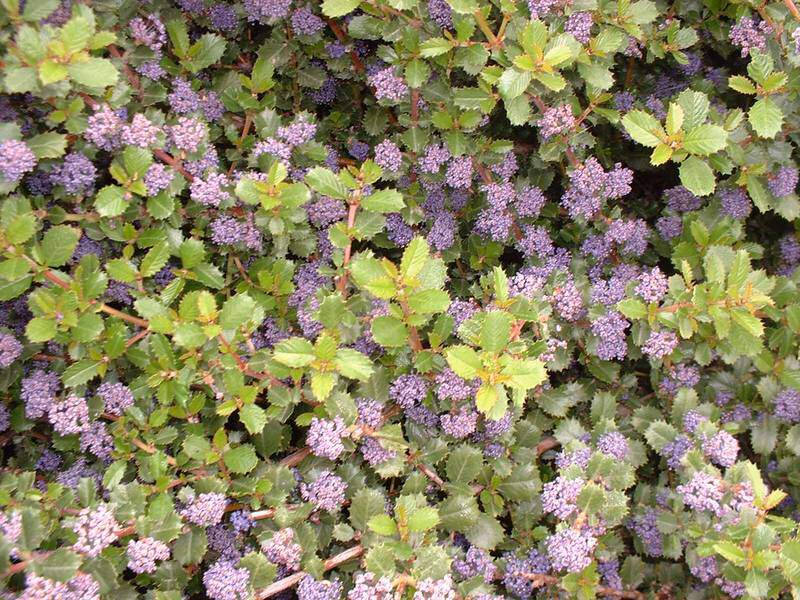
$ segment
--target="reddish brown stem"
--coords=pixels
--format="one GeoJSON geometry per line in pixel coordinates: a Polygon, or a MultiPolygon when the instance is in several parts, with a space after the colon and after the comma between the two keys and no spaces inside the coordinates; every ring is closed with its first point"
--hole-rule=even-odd
{"type": "MultiPolygon", "coordinates": [[[[348,233],[348,243],[344,250],[343,271],[342,275],[338,278],[336,288],[344,296],[346,296],[346,288],[348,277],[348,273],[347,269],[350,261],[352,249],[352,237],[351,238],[348,233]]],[[[357,194],[349,206],[347,225],[348,231],[353,229],[359,204],[359,197],[357,194]]]]}
{"type": "Polygon", "coordinates": [[[110,54],[121,61],[127,78],[133,88],[137,91],[138,99],[141,101],[144,97],[144,92],[139,77],[135,72],[128,64],[124,56],[115,45],[110,45],[108,48],[110,54]]]}
{"type": "MultiPolygon", "coordinates": [[[[345,45],[348,41],[347,36],[338,23],[334,19],[325,17],[325,20],[333,32],[339,42],[345,45]]],[[[355,50],[351,50],[349,53],[353,65],[356,71],[360,73],[365,71],[363,63],[355,50]]]]}
{"type": "Polygon", "coordinates": [[[188,182],[192,182],[194,180],[194,176],[183,168],[180,160],[175,158],[162,149],[155,149],[153,152],[154,156],[180,173],[188,182]]]}
{"type": "Polygon", "coordinates": [[[800,21],[800,12],[795,4],[792,0],[784,0],[784,4],[789,11],[796,20],[800,21]]]}
{"type": "MultiPolygon", "coordinates": [[[[263,600],[269,598],[278,594],[297,585],[308,573],[300,571],[289,576],[277,581],[257,592],[256,597],[259,600],[263,600]]],[[[339,565],[350,561],[359,557],[363,554],[364,548],[359,544],[328,559],[323,564],[323,570],[328,571],[339,565]]]]}
{"type": "MultiPolygon", "coordinates": [[[[598,586],[594,591],[600,596],[607,596],[626,599],[637,600],[643,600],[646,598],[645,594],[635,591],[629,591],[602,586],[598,586]]],[[[532,582],[533,587],[536,588],[547,586],[560,586],[560,580],[557,576],[529,573],[522,573],[521,575],[532,582]]]]}

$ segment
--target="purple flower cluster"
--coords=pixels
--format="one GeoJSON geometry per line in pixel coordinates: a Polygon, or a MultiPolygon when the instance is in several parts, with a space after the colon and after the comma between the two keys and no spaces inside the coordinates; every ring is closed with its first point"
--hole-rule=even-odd
{"type": "Polygon", "coordinates": [[[685,484],[677,486],[676,491],[682,498],[685,504],[693,510],[711,512],[719,515],[722,511],[722,507],[721,502],[724,495],[724,489],[721,482],[718,478],[703,471],[698,471],[692,477],[690,481],[685,484]]]}
{"type": "Polygon", "coordinates": [[[124,122],[121,117],[107,105],[102,105],[95,113],[88,118],[87,123],[87,127],[84,133],[84,137],[91,143],[103,150],[112,151],[122,146],[120,137],[124,122]]]}
{"type": "Polygon", "coordinates": [[[792,166],[782,166],[776,171],[774,175],[768,179],[768,186],[773,195],[779,198],[782,198],[793,194],[798,184],[799,173],[797,168],[792,166]]]}
{"type": "Polygon", "coordinates": [[[659,267],[655,267],[649,271],[643,271],[638,278],[639,282],[634,292],[647,302],[659,302],[666,294],[668,287],[668,280],[659,267]]]}
{"type": "Polygon", "coordinates": [[[630,324],[622,315],[613,311],[605,315],[592,322],[591,331],[598,339],[597,350],[597,356],[603,360],[622,360],[627,354],[626,331],[630,324]]]}
{"type": "Polygon", "coordinates": [[[301,7],[293,12],[290,20],[293,32],[297,35],[303,35],[310,36],[315,34],[324,29],[326,25],[322,19],[307,8],[301,7]]]}
{"type": "Polygon", "coordinates": [[[26,173],[33,171],[37,163],[37,159],[34,153],[30,149],[25,142],[14,140],[5,140],[0,142],[0,180],[13,184],[17,183],[23,176],[26,173]]]}
{"type": "Polygon", "coordinates": [[[71,395],[59,402],[55,402],[50,405],[48,412],[48,419],[55,431],[61,435],[68,435],[80,433],[86,430],[90,426],[88,406],[84,398],[75,395],[71,395]]]}
{"type": "Polygon", "coordinates": [[[53,185],[58,186],[62,186],[65,192],[70,195],[83,194],[87,194],[91,192],[94,186],[97,176],[97,170],[92,161],[83,154],[79,152],[71,152],[65,156],[62,164],[55,168],[50,173],[50,179],[53,185]]]}
{"type": "Polygon", "coordinates": [[[221,522],[228,504],[228,499],[224,494],[215,492],[209,492],[197,495],[180,513],[182,517],[191,523],[204,527],[215,525],[221,522]]]}
{"type": "Polygon", "coordinates": [[[105,411],[113,415],[119,416],[123,415],[126,410],[132,406],[134,402],[134,398],[132,393],[128,387],[121,383],[104,382],[97,388],[97,394],[103,401],[105,411]]]}
{"type": "Polygon", "coordinates": [[[375,575],[369,572],[357,573],[354,578],[354,583],[353,587],[348,593],[347,600],[392,600],[393,596],[393,590],[392,581],[387,577],[383,576],[378,579],[375,575]]]}
{"type": "Polygon", "coordinates": [[[643,514],[633,517],[630,521],[629,526],[642,543],[645,553],[651,556],[657,557],[663,555],[663,542],[662,535],[658,527],[658,510],[654,508],[647,508],[643,514]]]}
{"type": "Polygon", "coordinates": [[[5,368],[9,366],[22,354],[23,346],[14,336],[8,333],[4,333],[0,332],[0,368],[5,368]]]}
{"type": "Polygon", "coordinates": [[[408,87],[403,78],[396,75],[393,67],[389,67],[377,71],[368,77],[368,82],[374,89],[375,96],[377,100],[387,100],[393,102],[398,102],[404,99],[408,93],[408,87]]]}
{"type": "Polygon", "coordinates": [[[297,587],[297,596],[298,600],[340,600],[343,588],[342,583],[336,580],[316,580],[310,575],[306,575],[300,582],[297,587]]]}
{"type": "Polygon", "coordinates": [[[427,578],[417,582],[414,595],[411,600],[456,600],[458,597],[454,588],[451,575],[447,574],[442,579],[435,579],[427,578]]]}
{"type": "Polygon", "coordinates": [[[205,179],[195,178],[191,184],[190,189],[191,199],[203,205],[217,207],[223,202],[230,199],[230,194],[226,189],[232,184],[226,175],[222,173],[210,173],[205,179]]]}
{"type": "Polygon", "coordinates": [[[656,359],[661,359],[671,355],[677,346],[679,341],[676,333],[667,329],[662,331],[652,331],[646,341],[642,346],[642,351],[651,358],[656,359]]]}
{"type": "Polygon", "coordinates": [[[565,32],[573,35],[580,43],[585,45],[589,42],[591,35],[591,28],[593,24],[593,12],[575,12],[570,15],[564,27],[565,32]]]}
{"type": "Polygon", "coordinates": [[[774,415],[776,419],[789,423],[796,423],[800,422],[800,392],[793,389],[786,389],[777,394],[773,401],[774,405],[774,415]]]}
{"type": "Polygon", "coordinates": [[[102,504],[94,508],[85,508],[81,510],[75,519],[72,530],[77,534],[77,539],[73,547],[76,551],[91,557],[97,556],[117,539],[116,533],[119,526],[109,506],[102,504]]]}
{"type": "Polygon", "coordinates": [[[738,456],[739,446],[738,441],[730,434],[727,431],[721,430],[711,437],[703,441],[702,446],[703,451],[711,461],[720,466],[725,467],[731,467],[735,463],[738,456]]]}
{"type": "Polygon", "coordinates": [[[460,577],[465,580],[481,575],[486,583],[491,583],[494,579],[497,573],[497,568],[494,564],[492,557],[484,550],[475,546],[470,546],[464,558],[458,558],[454,559],[452,564],[453,568],[460,577]]]}
{"type": "Polygon", "coordinates": [[[742,17],[736,24],[731,27],[729,37],[732,44],[741,48],[741,57],[747,57],[753,49],[763,52],[766,50],[767,36],[772,33],[772,27],[765,21],[758,20],[752,17],[742,17]]]}
{"type": "Polygon", "coordinates": [[[555,571],[566,571],[574,573],[580,572],[591,564],[595,548],[597,544],[597,539],[588,528],[580,529],[567,528],[550,535],[545,542],[548,556],[555,571]]]}
{"type": "Polygon", "coordinates": [[[203,582],[206,595],[212,600],[248,600],[251,596],[249,571],[245,568],[237,568],[234,563],[221,558],[203,573],[203,582]]]}
{"type": "Polygon", "coordinates": [[[319,473],[314,482],[310,484],[302,483],[300,486],[300,492],[303,499],[308,502],[312,502],[318,509],[330,512],[335,512],[341,507],[345,500],[345,492],[347,488],[347,483],[341,478],[330,471],[326,470],[319,473]]]}
{"type": "Polygon", "coordinates": [[[138,540],[134,540],[129,543],[126,550],[128,558],[128,568],[135,573],[154,573],[157,567],[156,561],[162,561],[170,559],[170,549],[165,543],[150,537],[145,537],[138,540]]]}
{"type": "Polygon", "coordinates": [[[398,377],[392,384],[389,391],[389,398],[406,411],[424,400],[428,392],[428,386],[424,379],[420,376],[415,374],[406,374],[398,377]]]}
{"type": "Polygon", "coordinates": [[[299,570],[303,551],[301,546],[295,541],[293,528],[284,528],[274,533],[272,537],[261,544],[261,548],[269,561],[273,563],[284,567],[290,571],[295,571],[299,570]]]}
{"type": "Polygon", "coordinates": [[[579,478],[575,479],[568,479],[562,476],[558,476],[554,481],[544,484],[541,496],[542,508],[545,513],[550,513],[563,520],[568,518],[577,512],[577,499],[585,484],[584,480],[579,478]]]}
{"type": "Polygon", "coordinates": [[[629,451],[629,443],[626,437],[618,431],[612,431],[601,436],[597,442],[597,449],[602,453],[621,461],[627,458],[629,451]]]}
{"type": "Polygon", "coordinates": [[[312,453],[317,456],[327,458],[334,461],[338,458],[345,449],[342,440],[348,436],[347,428],[342,418],[338,416],[332,420],[313,417],[307,434],[306,441],[312,453]]]}
{"type": "Polygon", "coordinates": [[[724,214],[736,220],[741,220],[748,217],[752,209],[752,204],[745,190],[739,187],[730,189],[730,188],[721,190],[719,194],[721,203],[721,209],[724,214]]]}
{"type": "Polygon", "coordinates": [[[440,416],[440,424],[443,431],[447,434],[457,439],[463,439],[475,432],[477,425],[478,413],[471,409],[462,409],[455,413],[448,413],[440,416]]]}
{"type": "Polygon", "coordinates": [[[576,121],[570,105],[565,104],[555,107],[547,108],[544,112],[541,119],[538,124],[543,138],[548,139],[554,136],[569,132],[575,125],[576,121]]]}
{"type": "Polygon", "coordinates": [[[599,212],[605,199],[614,199],[627,195],[631,190],[633,172],[617,163],[611,171],[606,172],[595,157],[589,157],[584,164],[574,169],[570,174],[570,186],[560,200],[572,219],[582,218],[591,219],[599,212]]]}

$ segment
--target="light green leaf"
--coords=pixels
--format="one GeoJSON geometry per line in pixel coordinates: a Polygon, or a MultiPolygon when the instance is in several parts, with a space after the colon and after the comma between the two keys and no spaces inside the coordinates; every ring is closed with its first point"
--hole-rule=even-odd
{"type": "Polygon", "coordinates": [[[324,15],[333,18],[340,17],[350,13],[356,9],[360,3],[360,0],[324,0],[322,4],[322,11],[324,15]]]}
{"type": "Polygon", "coordinates": [[[458,345],[450,347],[446,351],[446,359],[450,367],[456,374],[465,379],[470,380],[478,376],[478,371],[483,369],[483,365],[477,353],[470,347],[463,345],[458,345]]]}
{"type": "Polygon", "coordinates": [[[694,156],[690,156],[680,164],[679,173],[681,182],[688,190],[698,196],[705,196],[710,194],[714,191],[716,183],[714,173],[706,162],[694,156]]]}
{"type": "Polygon", "coordinates": [[[727,133],[721,126],[705,124],[697,126],[685,134],[683,145],[685,149],[692,154],[707,156],[723,149],[727,142],[727,133]]]}
{"type": "Polygon", "coordinates": [[[361,205],[367,210],[380,213],[397,212],[403,209],[405,205],[402,195],[396,189],[386,189],[382,190],[378,190],[369,195],[362,198],[361,205]]]}
{"type": "Polygon", "coordinates": [[[783,123],[783,114],[781,110],[771,98],[765,97],[757,101],[750,109],[748,116],[748,120],[753,128],[760,137],[765,138],[772,138],[781,130],[783,123]]]}
{"type": "Polygon", "coordinates": [[[632,110],[623,117],[622,123],[628,133],[634,140],[643,145],[649,147],[656,147],[660,142],[661,138],[666,135],[661,125],[652,115],[640,110],[632,110]]]}
{"type": "Polygon", "coordinates": [[[40,254],[45,265],[58,267],[66,264],[71,257],[79,239],[79,234],[78,230],[66,225],[59,225],[49,228],[43,238],[40,248],[40,254]]]}
{"type": "Polygon", "coordinates": [[[347,199],[349,195],[349,191],[336,174],[324,167],[315,167],[306,174],[305,181],[314,190],[323,195],[338,199],[347,199]]]}
{"type": "Polygon", "coordinates": [[[85,62],[77,63],[73,63],[68,66],[68,71],[71,78],[74,82],[88,87],[99,88],[115,85],[118,79],[119,74],[115,66],[108,59],[92,57],[85,62]]]}
{"type": "Polygon", "coordinates": [[[228,469],[234,473],[241,474],[247,473],[251,471],[256,467],[258,460],[253,446],[246,444],[228,450],[223,456],[224,463],[228,469]]]}
{"type": "Polygon", "coordinates": [[[373,369],[372,363],[368,357],[354,349],[348,348],[339,348],[336,353],[336,357],[334,361],[339,372],[346,377],[362,381],[366,381],[372,375],[373,369]]]}

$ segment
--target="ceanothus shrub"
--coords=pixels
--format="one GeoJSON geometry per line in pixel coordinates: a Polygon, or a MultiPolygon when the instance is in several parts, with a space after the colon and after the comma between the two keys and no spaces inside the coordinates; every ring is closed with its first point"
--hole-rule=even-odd
{"type": "Polygon", "coordinates": [[[800,264],[798,168],[793,156],[800,124],[800,12],[793,0],[678,2],[647,0],[148,0],[0,0],[0,453],[0,597],[30,600],[126,599],[479,600],[546,598],[780,598],[800,589],[800,548],[796,503],[800,493],[800,264]]]}

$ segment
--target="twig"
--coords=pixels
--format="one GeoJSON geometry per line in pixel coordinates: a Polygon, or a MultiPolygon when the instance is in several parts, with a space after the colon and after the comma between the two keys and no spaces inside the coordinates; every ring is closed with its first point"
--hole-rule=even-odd
{"type": "Polygon", "coordinates": [[[128,79],[132,87],[137,91],[138,99],[141,101],[144,97],[144,93],[140,79],[138,76],[128,64],[124,56],[115,45],[111,44],[108,48],[109,53],[115,58],[119,59],[123,64],[123,68],[128,79]]]}
{"type": "MultiPolygon", "coordinates": [[[[133,438],[131,441],[132,444],[145,452],[149,454],[155,454],[157,450],[154,446],[145,443],[137,438],[133,438]]],[[[177,466],[177,462],[174,457],[165,454],[167,462],[170,466],[177,466]]]]}
{"type": "MultiPolygon", "coordinates": [[[[601,586],[595,588],[596,594],[619,598],[637,600],[643,600],[647,597],[643,593],[636,591],[629,591],[601,586]]],[[[561,583],[559,578],[554,576],[541,574],[529,573],[520,573],[521,576],[531,581],[534,588],[549,586],[560,586],[561,583]]]]}
{"type": "Polygon", "coordinates": [[[795,4],[793,0],[784,0],[784,4],[792,15],[796,20],[800,21],[800,11],[795,4]]]}
{"type": "MultiPolygon", "coordinates": [[[[325,20],[328,25],[331,29],[339,42],[343,44],[347,44],[348,40],[347,36],[344,32],[339,24],[334,19],[326,17],[325,20]]],[[[351,49],[349,53],[353,65],[356,71],[360,73],[365,71],[364,65],[355,49],[351,49]]]]}
{"type": "MultiPolygon", "coordinates": [[[[303,571],[298,572],[275,582],[257,592],[256,597],[259,600],[263,600],[269,598],[295,586],[308,574],[303,571]]],[[[359,544],[328,559],[323,564],[323,570],[328,571],[339,565],[359,557],[363,554],[364,548],[359,544]]]]}
{"type": "Polygon", "coordinates": [[[352,198],[349,206],[347,223],[348,233],[348,243],[344,250],[343,273],[338,279],[336,284],[336,288],[342,295],[346,297],[346,288],[348,277],[348,273],[347,269],[350,261],[352,249],[352,238],[349,231],[353,229],[355,225],[355,221],[358,208],[360,201],[361,191],[357,190],[352,198]]]}

